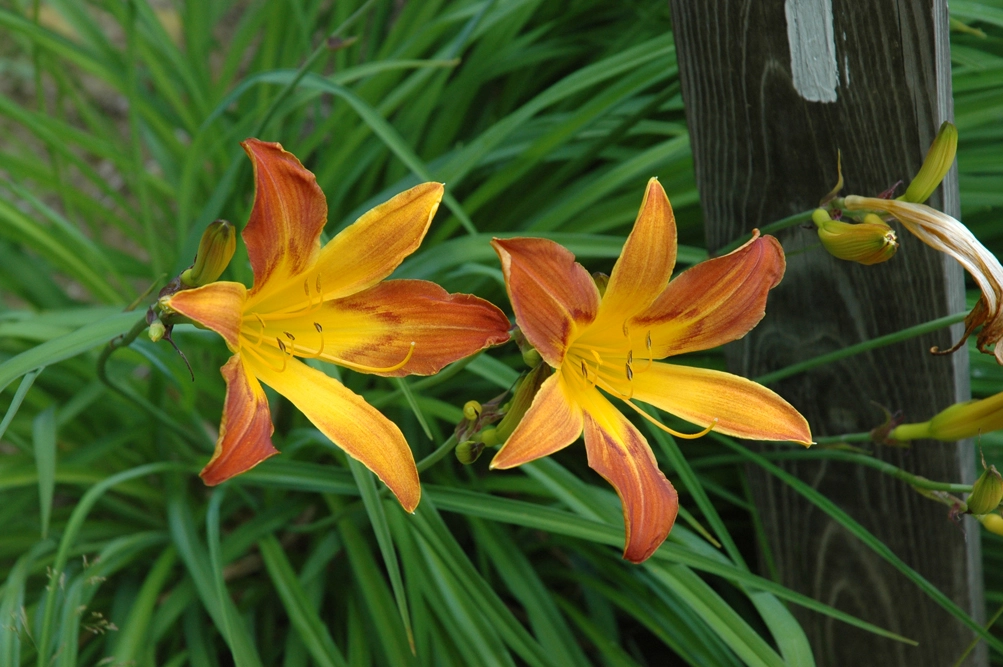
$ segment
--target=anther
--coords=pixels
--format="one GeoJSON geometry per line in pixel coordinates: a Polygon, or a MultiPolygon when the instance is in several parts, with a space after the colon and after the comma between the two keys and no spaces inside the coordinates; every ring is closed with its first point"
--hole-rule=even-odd
{"type": "Polygon", "coordinates": [[[280,350],[283,354],[287,354],[287,349],[285,345],[282,340],[277,337],[276,336],[276,341],[280,350]]]}
{"type": "Polygon", "coordinates": [[[625,364],[626,376],[628,380],[628,381],[632,381],[633,377],[633,371],[631,367],[631,364],[629,362],[625,364]]]}
{"type": "Polygon", "coordinates": [[[295,336],[291,333],[287,331],[283,331],[284,335],[290,340],[295,342],[295,336]]]}

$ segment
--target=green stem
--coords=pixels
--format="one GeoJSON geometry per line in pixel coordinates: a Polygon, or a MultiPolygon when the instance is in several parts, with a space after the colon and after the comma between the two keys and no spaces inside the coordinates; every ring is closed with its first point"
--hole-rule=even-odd
{"type": "MultiPolygon", "coordinates": [[[[961,655],[953,666],[954,667],[961,667],[967,657],[976,647],[981,640],[981,637],[976,637],[961,655]]],[[[1003,614],[1003,607],[1000,607],[984,627],[988,632],[1003,614]]]]}
{"type": "Polygon", "coordinates": [[[315,48],[294,76],[281,90],[272,101],[261,120],[252,131],[251,136],[257,137],[262,134],[280,106],[322,55],[328,51],[328,42],[339,37],[364,14],[376,0],[368,0],[315,48]]]}
{"type": "MultiPolygon", "coordinates": [[[[761,227],[759,230],[762,235],[771,234],[776,232],[811,220],[811,215],[815,209],[810,209],[770,223],[761,227]]],[[[721,248],[714,253],[713,256],[720,256],[731,252],[747,242],[752,237],[741,237],[721,248]]]]}
{"type": "MultiPolygon", "coordinates": [[[[770,452],[763,452],[758,455],[766,460],[832,460],[866,466],[904,482],[918,489],[956,493],[970,493],[973,485],[934,481],[908,472],[892,464],[867,455],[828,449],[770,452]]],[[[694,467],[700,468],[748,462],[748,457],[743,456],[723,455],[705,458],[693,463],[694,467]]]]}
{"type": "Polygon", "coordinates": [[[417,469],[419,473],[423,472],[438,462],[454,449],[457,443],[455,433],[448,438],[433,452],[418,462],[417,469]]]}
{"type": "Polygon", "coordinates": [[[872,440],[871,432],[861,432],[859,433],[853,433],[830,436],[823,436],[815,439],[815,444],[845,443],[854,442],[868,442],[872,440]]]}
{"type": "Polygon", "coordinates": [[[874,349],[911,339],[963,321],[969,313],[965,312],[943,317],[890,334],[876,338],[782,368],[755,378],[755,382],[762,384],[768,384],[787,377],[798,374],[816,367],[874,349]]]}
{"type": "Polygon", "coordinates": [[[144,315],[129,331],[111,340],[101,353],[97,362],[97,375],[100,381],[112,390],[128,400],[134,402],[146,411],[155,419],[175,432],[188,441],[197,444],[203,442],[205,438],[200,438],[179,425],[162,410],[147,400],[128,389],[119,385],[108,376],[107,369],[107,364],[111,356],[116,350],[131,344],[141,332],[149,328],[144,315]]]}

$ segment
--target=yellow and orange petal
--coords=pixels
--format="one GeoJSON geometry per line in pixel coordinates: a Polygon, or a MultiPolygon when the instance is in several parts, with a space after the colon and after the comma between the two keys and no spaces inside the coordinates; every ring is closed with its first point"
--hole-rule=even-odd
{"type": "Polygon", "coordinates": [[[649,182],[634,226],[612,271],[593,326],[598,329],[605,328],[619,332],[622,328],[622,323],[649,307],[662,293],[669,281],[675,264],[677,247],[677,238],[674,214],[667,196],[657,179],[651,178],[649,182]]]}
{"type": "Polygon", "coordinates": [[[373,286],[391,274],[403,260],[418,248],[436,212],[444,190],[441,183],[423,183],[399,194],[369,211],[334,237],[320,250],[315,262],[303,272],[251,300],[255,310],[277,310],[304,298],[304,288],[310,291],[310,298],[328,300],[345,297],[373,286]]]}
{"type": "MultiPolygon", "coordinates": [[[[668,287],[648,309],[628,322],[629,330],[650,333],[653,357],[657,359],[672,355],[708,349],[741,338],[763,318],[768,292],[779,283],[785,273],[785,258],[779,242],[771,236],[759,237],[756,231],[754,238],[728,255],[702,262],[685,271],[669,283],[668,287]]],[[[635,351],[643,351],[635,340],[635,351]]]]}
{"type": "Polygon", "coordinates": [[[417,469],[410,449],[399,428],[363,399],[348,389],[340,382],[298,360],[266,347],[248,348],[247,365],[262,382],[287,398],[325,435],[349,455],[363,463],[387,485],[407,512],[413,512],[420,499],[420,489],[417,469]]]}
{"type": "Polygon", "coordinates": [[[312,173],[303,167],[296,157],[283,149],[280,144],[249,139],[241,144],[252,162],[255,182],[255,196],[250,218],[242,233],[254,275],[253,295],[266,289],[269,284],[282,282],[301,273],[315,262],[320,249],[319,238],[327,219],[327,207],[326,200],[312,173]]]}
{"type": "Polygon", "coordinates": [[[495,239],[491,243],[499,256],[509,296],[518,322],[527,339],[550,366],[559,368],[569,344],[579,332],[592,323],[599,307],[599,293],[591,277],[581,265],[576,262],[573,254],[561,245],[547,239],[529,238],[495,239]]]}
{"type": "Polygon", "coordinates": [[[663,410],[704,428],[712,425],[715,432],[747,439],[797,442],[806,445],[812,444],[810,430],[806,420],[796,409],[773,391],[746,378],[715,370],[655,362],[646,372],[635,374],[633,381],[634,398],[663,410]]]}
{"type": "Polygon", "coordinates": [[[557,452],[577,440],[583,430],[583,413],[566,382],[562,373],[558,371],[544,381],[523,418],[490,463],[492,469],[509,469],[557,452]]]}
{"type": "Polygon", "coordinates": [[[270,440],[273,429],[267,397],[255,376],[248,369],[240,355],[233,355],[221,369],[227,388],[219,434],[213,456],[199,475],[207,485],[214,486],[250,469],[262,461],[278,453],[270,440]]]}
{"type": "Polygon", "coordinates": [[[626,537],[623,558],[639,564],[651,556],[667,537],[675,521],[678,511],[678,494],[660,470],[647,442],[637,429],[605,398],[593,390],[584,405],[584,433],[589,465],[615,488],[622,502],[626,537]]]}
{"type": "Polygon", "coordinates": [[[241,283],[221,281],[212,283],[201,287],[177,292],[162,302],[164,306],[221,335],[232,352],[236,353],[240,346],[239,338],[247,292],[246,288],[241,283]]]}

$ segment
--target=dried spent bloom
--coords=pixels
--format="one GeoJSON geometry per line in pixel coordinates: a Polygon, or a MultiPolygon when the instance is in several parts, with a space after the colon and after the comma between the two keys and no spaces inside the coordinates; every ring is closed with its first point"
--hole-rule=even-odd
{"type": "Polygon", "coordinates": [[[961,339],[948,350],[931,350],[936,353],[947,354],[960,348],[977,326],[983,326],[977,337],[978,350],[986,353],[994,353],[998,363],[1003,364],[1003,346],[997,344],[992,352],[987,347],[1003,339],[1003,267],[994,255],[980,243],[968,228],[951,216],[923,204],[850,195],[844,198],[843,205],[847,211],[876,211],[891,215],[927,245],[956,259],[973,278],[981,290],[982,296],[965,321],[965,332],[961,339]]]}
{"type": "Polygon", "coordinates": [[[816,226],[819,239],[823,246],[830,254],[839,259],[856,262],[865,265],[871,265],[885,262],[893,257],[898,248],[898,243],[895,231],[877,216],[872,214],[865,217],[864,221],[856,224],[832,220],[824,209],[817,209],[813,214],[812,219],[816,226]]]}
{"type": "Polygon", "coordinates": [[[272,425],[267,399],[259,380],[290,400],[316,427],[351,456],[362,462],[388,485],[406,510],[413,511],[420,498],[418,475],[411,451],[397,426],[338,381],[300,361],[312,358],[380,376],[429,375],[451,362],[508,339],[509,322],[500,309],[468,294],[451,294],[426,280],[383,280],[421,243],[441,198],[444,186],[433,182],[419,185],[372,209],[322,247],[318,241],[327,219],[327,202],[312,173],[279,145],[250,139],[242,144],[253,164],[256,189],[251,215],[243,233],[254,276],[253,289],[236,282],[217,282],[164,297],[160,305],[167,313],[177,313],[222,335],[233,355],[221,370],[228,387],[216,450],[200,476],[211,486],[246,471],[277,452],[271,443],[272,425]]]}
{"type": "Polygon", "coordinates": [[[663,475],[645,438],[606,397],[610,395],[673,434],[633,402],[638,400],[674,414],[708,431],[761,440],[789,440],[811,445],[808,423],[794,408],[772,391],[742,377],[708,369],[660,363],[656,359],[711,348],[742,337],[763,318],[767,292],[781,280],[786,265],[780,244],[771,237],[756,237],[730,254],[697,264],[669,283],[676,257],[676,228],[670,203],[657,179],[650,180],[635,225],[601,295],[595,281],[567,249],[552,241],[538,238],[495,239],[492,243],[500,259],[508,291],[520,330],[555,372],[543,381],[528,410],[491,463],[492,468],[508,469],[553,453],[574,442],[583,432],[590,466],[614,486],[623,504],[626,538],[624,558],[638,563],[649,557],[667,537],[678,512],[677,492],[663,475]]]}

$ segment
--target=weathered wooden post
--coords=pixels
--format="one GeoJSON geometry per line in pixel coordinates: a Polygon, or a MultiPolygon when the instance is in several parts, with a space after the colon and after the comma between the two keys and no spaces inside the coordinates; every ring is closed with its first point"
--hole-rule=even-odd
{"type": "MultiPolygon", "coordinates": [[[[836,181],[837,148],[842,151],[847,193],[876,194],[915,173],[941,121],[953,117],[946,0],[796,0],[736,3],[725,0],[670,0],[683,89],[709,246],[712,251],[755,228],[814,206],[836,181]]],[[[918,649],[882,639],[813,613],[795,609],[808,634],[819,665],[901,665],[941,667],[955,661],[974,636],[899,573],[789,488],[758,470],[750,470],[753,491],[782,584],[921,642],[918,649]]],[[[889,263],[868,267],[837,261],[818,248],[789,258],[786,278],[771,296],[764,323],[728,350],[731,369],[750,377],[964,309],[962,271],[954,261],[929,249],[902,229],[900,253],[889,263]]],[[[905,411],[916,422],[969,395],[966,354],[935,358],[926,351],[933,345],[948,346],[953,336],[942,331],[777,382],[774,387],[806,415],[816,435],[865,431],[879,423],[881,414],[870,402],[905,411]]],[[[914,568],[978,619],[983,616],[979,532],[970,521],[960,529],[948,520],[946,508],[923,498],[903,484],[863,468],[828,462],[789,463],[786,468],[838,503],[914,568]]],[[[921,441],[908,448],[880,448],[879,456],[910,471],[939,480],[970,480],[974,471],[972,443],[945,444],[921,441]]],[[[930,204],[958,216],[957,180],[954,172],[930,204]]],[[[789,253],[817,242],[815,233],[795,228],[779,234],[789,253]]],[[[965,664],[986,664],[984,649],[965,664]]]]}

